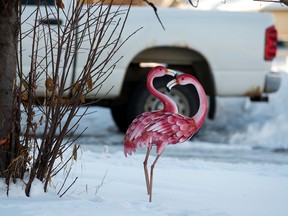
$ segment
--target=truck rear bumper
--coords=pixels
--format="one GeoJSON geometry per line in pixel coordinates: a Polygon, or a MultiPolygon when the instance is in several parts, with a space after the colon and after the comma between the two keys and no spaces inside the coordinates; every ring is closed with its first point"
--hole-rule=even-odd
{"type": "MultiPolygon", "coordinates": [[[[280,87],[281,83],[281,77],[279,73],[275,72],[270,72],[270,73],[266,75],[265,79],[265,83],[263,93],[272,93],[278,91],[280,87]]],[[[261,93],[261,95],[250,97],[250,100],[253,101],[264,102],[268,102],[268,95],[262,95],[261,93]]]]}
{"type": "Polygon", "coordinates": [[[272,93],[278,91],[279,87],[280,89],[281,81],[281,77],[279,73],[275,72],[270,72],[270,73],[266,75],[265,81],[264,92],[267,93],[272,93]]]}

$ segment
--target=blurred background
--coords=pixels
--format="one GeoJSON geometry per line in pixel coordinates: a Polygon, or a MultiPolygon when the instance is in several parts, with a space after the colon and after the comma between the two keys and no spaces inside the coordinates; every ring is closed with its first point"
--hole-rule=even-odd
{"type": "MultiPolygon", "coordinates": [[[[217,98],[217,112],[215,120],[211,120],[207,119],[203,127],[192,140],[183,144],[171,148],[167,147],[164,153],[165,157],[176,157],[180,159],[193,158],[216,161],[221,161],[233,163],[237,162],[270,163],[277,163],[283,164],[288,162],[288,114],[287,110],[288,104],[288,97],[287,93],[288,85],[288,7],[282,4],[276,3],[247,0],[222,1],[220,0],[200,0],[197,8],[193,8],[186,0],[150,0],[160,7],[188,7],[194,10],[247,11],[257,11],[260,13],[272,13],[275,19],[278,32],[278,47],[277,56],[273,63],[272,70],[281,74],[282,78],[281,86],[278,92],[271,94],[268,103],[253,103],[247,98],[217,98]]],[[[125,134],[119,131],[111,116],[110,110],[100,107],[91,107],[88,111],[89,115],[86,115],[80,123],[78,130],[79,134],[84,130],[83,136],[78,139],[76,143],[81,144],[81,148],[93,151],[104,152],[107,154],[119,151],[123,151],[123,139],[125,134]]],[[[145,5],[142,0],[132,2],[136,5],[145,5]]],[[[146,149],[137,151],[144,154],[146,149]]],[[[86,108],[84,107],[79,111],[84,112],[86,108]]],[[[86,0],[86,2],[93,2],[93,0],[86,0]]],[[[109,4],[109,0],[105,1],[109,4]]]]}
{"type": "MultiPolygon", "coordinates": [[[[282,79],[281,87],[279,91],[271,95],[269,103],[253,103],[247,98],[217,98],[217,112],[215,120],[207,120],[202,128],[191,141],[172,148],[167,147],[165,151],[164,155],[168,157],[189,158],[198,158],[207,160],[231,162],[277,163],[288,163],[288,140],[287,136],[288,126],[288,112],[287,114],[288,100],[287,92],[288,84],[288,7],[282,4],[269,2],[263,2],[248,0],[221,1],[219,0],[200,0],[198,6],[195,10],[248,11],[268,12],[273,14],[276,22],[276,26],[278,33],[278,47],[277,56],[273,63],[272,70],[281,73],[282,79]]],[[[88,126],[85,136],[79,140],[83,148],[93,151],[100,151],[111,152],[122,151],[124,134],[119,131],[114,123],[109,110],[98,107],[92,108],[95,113],[86,119],[84,125],[88,126]]],[[[186,0],[151,0],[159,7],[192,7],[186,0]]],[[[196,4],[197,0],[192,2],[196,4]]]]}

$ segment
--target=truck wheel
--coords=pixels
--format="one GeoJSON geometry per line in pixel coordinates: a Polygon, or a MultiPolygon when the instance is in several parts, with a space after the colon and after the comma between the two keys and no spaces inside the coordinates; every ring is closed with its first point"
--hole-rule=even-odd
{"type": "MultiPolygon", "coordinates": [[[[191,117],[198,111],[199,105],[199,98],[196,90],[194,86],[190,85],[184,86],[179,86],[173,87],[171,91],[167,93],[166,84],[172,79],[160,78],[154,80],[154,84],[155,88],[169,96],[176,102],[180,114],[191,117]]],[[[157,99],[153,96],[151,94],[148,90],[146,86],[145,82],[140,82],[137,86],[134,92],[133,91],[128,101],[127,116],[128,122],[132,122],[135,117],[144,112],[150,112],[156,110],[162,109],[163,107],[162,103],[157,99]]]]}
{"type": "Polygon", "coordinates": [[[118,128],[121,132],[126,132],[127,129],[130,123],[128,120],[127,113],[127,104],[122,104],[124,105],[120,105],[111,107],[111,113],[114,121],[118,128]]]}

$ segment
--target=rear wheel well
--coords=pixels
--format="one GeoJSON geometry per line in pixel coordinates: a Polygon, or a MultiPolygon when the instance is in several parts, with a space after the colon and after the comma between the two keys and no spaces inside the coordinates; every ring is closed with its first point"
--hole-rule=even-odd
{"type": "Polygon", "coordinates": [[[211,69],[208,62],[200,53],[190,49],[185,48],[173,47],[157,47],[155,48],[150,48],[143,51],[136,55],[127,69],[122,96],[126,97],[129,96],[129,92],[133,90],[136,85],[142,80],[146,78],[147,73],[153,64],[154,63],[158,64],[162,64],[168,68],[176,70],[193,75],[200,81],[204,88],[206,93],[209,97],[209,103],[210,103],[208,116],[213,119],[216,111],[216,90],[214,80],[211,69]]]}
{"type": "MultiPolygon", "coordinates": [[[[136,116],[145,111],[151,111],[145,109],[150,94],[147,89],[145,83],[146,77],[149,70],[157,64],[161,64],[171,69],[172,69],[193,75],[200,81],[204,88],[206,93],[209,97],[209,108],[208,117],[213,118],[215,113],[216,101],[214,81],[212,72],[206,59],[200,54],[192,50],[184,48],[159,47],[157,48],[151,48],[144,51],[135,56],[130,65],[128,66],[121,94],[121,96],[114,100],[111,106],[112,115],[115,122],[121,131],[125,132],[129,124],[136,116]]],[[[183,86],[179,86],[180,94],[179,91],[174,99],[180,98],[177,104],[181,107],[185,98],[188,99],[189,116],[193,116],[197,111],[199,106],[199,100],[197,100],[197,96],[196,89],[192,86],[180,90],[183,86]]],[[[152,104],[152,109],[157,108],[152,104]]],[[[156,86],[158,81],[155,81],[156,86]]],[[[165,86],[162,81],[163,87],[165,86]]],[[[159,79],[163,81],[163,78],[159,79]]]]}

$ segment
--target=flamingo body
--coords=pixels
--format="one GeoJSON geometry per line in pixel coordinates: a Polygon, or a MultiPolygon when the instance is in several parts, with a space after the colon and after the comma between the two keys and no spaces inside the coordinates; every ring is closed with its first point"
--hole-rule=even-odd
{"type": "Polygon", "coordinates": [[[138,147],[146,146],[151,151],[152,146],[156,144],[156,153],[161,154],[166,146],[166,145],[170,144],[174,144],[181,143],[189,139],[198,129],[193,119],[184,116],[177,113],[170,113],[162,110],[160,111],[156,111],[149,113],[145,112],[136,118],[128,129],[126,133],[125,139],[124,150],[125,156],[130,155],[135,152],[138,147]]]}

